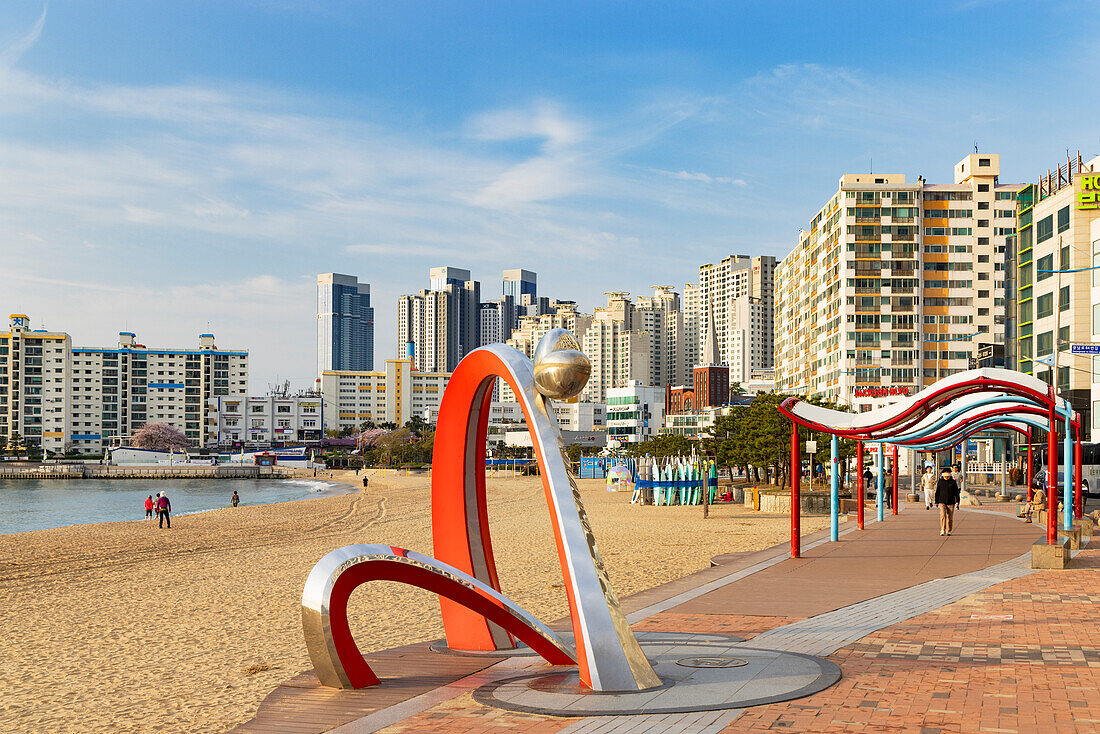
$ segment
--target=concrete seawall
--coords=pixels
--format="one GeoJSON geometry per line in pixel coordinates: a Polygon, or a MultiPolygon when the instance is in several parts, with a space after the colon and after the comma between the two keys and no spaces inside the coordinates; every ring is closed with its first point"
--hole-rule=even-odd
{"type": "Polygon", "coordinates": [[[281,479],[295,476],[294,469],[279,467],[242,466],[218,466],[186,465],[164,466],[42,465],[36,466],[0,467],[0,479],[173,479],[251,479],[266,478],[281,479]]]}

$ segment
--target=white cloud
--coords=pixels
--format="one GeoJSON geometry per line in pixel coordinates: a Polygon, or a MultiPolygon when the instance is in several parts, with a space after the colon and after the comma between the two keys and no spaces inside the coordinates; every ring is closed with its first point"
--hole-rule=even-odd
{"type": "Polygon", "coordinates": [[[691,181],[712,184],[731,184],[735,183],[740,186],[746,185],[745,181],[741,179],[734,181],[733,177],[713,176],[703,172],[682,170],[678,171],[665,171],[661,170],[660,173],[674,179],[686,181],[691,181]]]}

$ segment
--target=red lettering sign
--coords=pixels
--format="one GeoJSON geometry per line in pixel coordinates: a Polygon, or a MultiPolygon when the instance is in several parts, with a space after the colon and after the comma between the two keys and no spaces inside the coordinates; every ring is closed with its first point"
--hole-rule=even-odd
{"type": "Polygon", "coordinates": [[[855,397],[865,397],[876,398],[894,396],[908,396],[910,392],[910,388],[906,386],[892,386],[888,387],[873,387],[855,388],[853,393],[855,397]]]}

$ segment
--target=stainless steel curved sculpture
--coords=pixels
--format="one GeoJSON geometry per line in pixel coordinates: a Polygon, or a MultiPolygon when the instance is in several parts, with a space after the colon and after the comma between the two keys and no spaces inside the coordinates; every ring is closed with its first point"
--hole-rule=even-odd
{"type": "Polygon", "coordinates": [[[306,582],[302,602],[302,620],[305,640],[319,680],[324,685],[340,688],[359,688],[380,683],[362,656],[351,635],[346,608],[351,592],[360,585],[375,580],[398,581],[434,591],[491,618],[549,661],[559,664],[574,664],[576,655],[571,646],[538,620],[495,590],[454,568],[422,554],[395,547],[377,544],[362,544],[343,547],[328,554],[311,570],[306,582]]]}
{"type": "Polygon", "coordinates": [[[554,665],[576,661],[582,683],[597,691],[640,691],[662,685],[632,633],[606,573],[575,481],[569,473],[551,400],[572,398],[582,392],[592,369],[572,334],[563,329],[553,329],[540,340],[533,362],[514,349],[498,343],[467,354],[451,376],[443,398],[436,427],[432,481],[432,526],[436,560],[406,551],[386,555],[384,546],[350,546],[330,554],[310,574],[303,597],[303,625],[310,655],[324,684],[342,687],[359,687],[377,683],[352,641],[346,620],[346,599],[354,585],[383,578],[408,582],[438,592],[448,646],[457,650],[513,649],[516,636],[554,665]],[[488,527],[484,470],[486,431],[493,383],[498,377],[509,384],[521,405],[538,459],[566,591],[577,649],[570,649],[535,619],[501,595],[488,527]]]}

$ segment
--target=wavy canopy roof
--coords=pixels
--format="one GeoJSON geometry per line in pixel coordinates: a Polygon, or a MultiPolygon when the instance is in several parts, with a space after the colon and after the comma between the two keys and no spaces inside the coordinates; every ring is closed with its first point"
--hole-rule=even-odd
{"type": "Polygon", "coordinates": [[[812,429],[864,440],[917,445],[940,445],[954,437],[972,433],[972,421],[998,416],[1004,421],[1014,415],[1040,417],[1053,404],[1058,415],[1077,420],[1068,403],[1055,397],[1050,386],[1037,378],[1019,372],[995,368],[983,368],[962,372],[942,379],[917,394],[885,407],[862,413],[847,413],[810,404],[795,397],[783,400],[780,411],[800,424],[812,429]]]}

